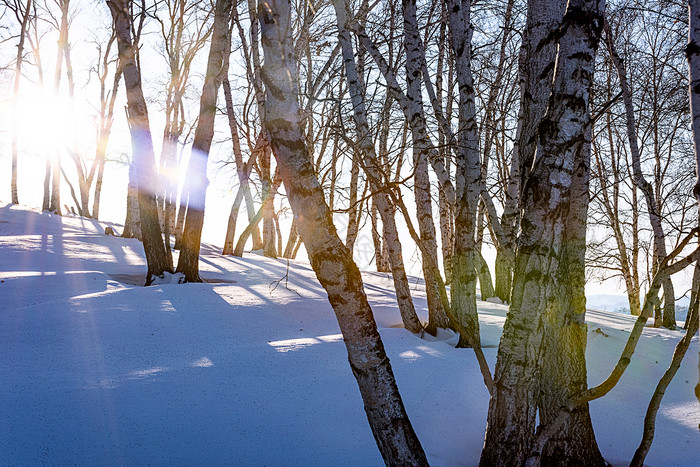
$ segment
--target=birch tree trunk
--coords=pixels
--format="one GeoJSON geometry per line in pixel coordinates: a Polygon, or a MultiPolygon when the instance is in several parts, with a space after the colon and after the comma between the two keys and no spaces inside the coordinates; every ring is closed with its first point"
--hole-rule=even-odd
{"type": "MultiPolygon", "coordinates": [[[[547,425],[569,398],[586,388],[585,348],[587,335],[585,321],[584,264],[590,152],[591,122],[588,110],[596,52],[603,26],[604,0],[570,0],[563,20],[557,58],[549,63],[555,70],[552,92],[546,114],[539,126],[539,138],[534,162],[523,190],[523,216],[516,260],[511,306],[499,348],[495,377],[495,389],[490,400],[487,431],[480,465],[523,465],[528,460],[535,436],[537,410],[541,425],[547,425]]],[[[575,409],[567,421],[545,445],[541,455],[529,461],[536,465],[605,465],[596,443],[587,404],[582,404],[575,409]]]]}
{"type": "Polygon", "coordinates": [[[128,115],[137,180],[138,198],[142,237],[148,267],[146,285],[150,285],[155,276],[161,276],[165,272],[173,272],[169,267],[158,218],[155,194],[151,189],[157,179],[155,172],[155,160],[146,103],[142,91],[140,74],[135,62],[135,53],[131,38],[131,19],[127,0],[107,0],[113,18],[119,53],[119,59],[126,90],[128,115]]]}
{"type": "Polygon", "coordinates": [[[404,43],[406,51],[406,74],[407,86],[405,95],[406,115],[410,126],[413,143],[414,189],[418,225],[421,239],[426,247],[422,253],[430,256],[423,259],[423,268],[429,312],[428,332],[435,334],[437,328],[449,328],[449,321],[440,296],[440,284],[443,278],[438,278],[439,271],[429,266],[438,263],[436,233],[432,213],[431,188],[428,170],[428,156],[431,151],[436,152],[429,139],[426,129],[421,93],[421,68],[423,49],[418,31],[415,0],[403,0],[404,32],[404,43]]]}
{"type": "Polygon", "coordinates": [[[122,237],[127,238],[136,238],[142,241],[141,222],[141,218],[139,212],[138,189],[138,183],[135,163],[131,163],[129,169],[129,181],[127,189],[126,208],[126,216],[124,224],[124,229],[122,233],[122,237]]]}
{"type": "Polygon", "coordinates": [[[208,181],[206,173],[207,163],[211,144],[214,134],[214,127],[218,89],[224,76],[227,72],[228,56],[230,52],[230,40],[229,27],[232,4],[232,0],[216,0],[212,36],[205,78],[200,101],[200,109],[197,127],[195,133],[187,177],[189,199],[182,241],[182,246],[176,271],[184,273],[186,282],[200,282],[199,271],[199,255],[208,181]]]}
{"type": "MultiPolygon", "coordinates": [[[[65,51],[68,46],[68,30],[69,26],[68,15],[70,0],[58,0],[58,5],[61,11],[61,17],[58,28],[59,36],[57,44],[57,54],[54,75],[54,94],[58,96],[62,70],[62,64],[66,55],[65,51]]],[[[55,157],[51,165],[51,190],[49,210],[57,214],[61,215],[60,187],[61,175],[61,155],[58,149],[55,153],[55,157]]]]}
{"type": "MultiPolygon", "coordinates": [[[[227,116],[230,130],[238,180],[240,185],[231,213],[233,216],[234,208],[237,216],[238,208],[235,206],[240,204],[243,198],[246,202],[246,208],[249,213],[249,221],[254,216],[255,212],[251,213],[253,204],[252,195],[250,191],[249,176],[256,151],[252,151],[251,156],[246,164],[243,163],[243,158],[238,131],[238,123],[235,115],[231,90],[229,81],[227,76],[224,76],[222,83],[224,93],[227,116]],[[238,199],[240,193],[241,200],[238,199]]],[[[235,234],[235,225],[237,219],[230,216],[224,244],[223,255],[229,255],[233,253],[233,245],[235,234]]],[[[232,10],[235,11],[235,5],[232,10]]]]}
{"type": "Polygon", "coordinates": [[[373,202],[380,214],[384,228],[384,242],[387,246],[396,295],[399,308],[405,328],[411,332],[418,333],[423,328],[416,313],[410,291],[410,287],[404,266],[400,242],[394,216],[394,209],[387,194],[381,190],[384,186],[379,163],[369,129],[364,102],[364,87],[359,78],[357,71],[349,32],[346,26],[348,4],[346,0],[334,0],[333,4],[336,13],[338,28],[338,33],[354,115],[358,144],[364,160],[364,166],[374,193],[373,202]]]}
{"type": "MultiPolygon", "coordinates": [[[[700,0],[689,0],[689,42],[686,49],[686,53],[689,65],[689,77],[691,124],[693,139],[694,152],[696,160],[696,173],[697,181],[693,189],[693,193],[698,203],[699,212],[700,214],[700,0]]],[[[695,388],[695,393],[700,404],[700,375],[699,380],[695,388]]],[[[699,364],[699,375],[700,373],[700,362],[699,364]]],[[[697,285],[694,290],[698,290],[697,285]]]]}
{"type": "MultiPolygon", "coordinates": [[[[27,0],[23,13],[21,15],[22,18],[16,57],[14,82],[13,87],[12,110],[12,155],[11,178],[11,202],[14,204],[19,204],[18,193],[18,135],[17,122],[18,120],[17,113],[22,64],[24,59],[24,45],[32,4],[32,0],[27,0]]],[[[20,2],[16,5],[20,8],[20,2]]],[[[17,11],[18,17],[21,11],[17,11]]]]}
{"type": "Polygon", "coordinates": [[[461,336],[462,345],[480,346],[479,325],[476,303],[477,265],[477,253],[475,240],[477,213],[480,193],[481,173],[479,142],[474,95],[474,86],[471,68],[471,41],[473,30],[471,23],[471,0],[447,0],[448,21],[450,28],[450,39],[455,61],[455,70],[459,91],[459,112],[457,140],[456,175],[456,191],[454,249],[452,260],[451,304],[452,312],[471,334],[470,336],[461,336]]]}
{"type": "Polygon", "coordinates": [[[284,0],[271,0],[263,4],[260,14],[262,40],[265,62],[262,75],[265,81],[267,113],[265,121],[273,149],[288,195],[290,204],[298,221],[298,229],[317,277],[326,291],[344,337],[350,363],[364,401],[369,423],[380,451],[387,465],[427,465],[426,457],[409,421],[364,291],[360,273],[352,258],[351,252],[343,245],[332,222],[332,218],[308,154],[302,130],[298,99],[299,92],[293,50],[290,3],[284,0]]]}
{"type": "MultiPolygon", "coordinates": [[[[483,218],[484,211],[488,212],[485,206],[487,202],[491,202],[486,185],[489,162],[491,157],[491,149],[496,138],[496,106],[504,73],[507,54],[506,49],[512,29],[512,15],[514,0],[508,0],[504,16],[503,29],[496,72],[488,97],[485,110],[485,116],[482,125],[485,129],[483,154],[481,169],[482,196],[484,200],[481,205],[486,209],[480,209],[477,221],[477,237],[476,248],[480,253],[482,248],[483,218]]],[[[479,261],[480,266],[479,281],[482,300],[497,295],[493,285],[488,267],[482,257],[479,261]]],[[[501,288],[508,291],[500,294],[509,296],[510,291],[512,270],[512,266],[495,270],[498,284],[498,272],[507,277],[501,278],[501,288]]],[[[513,236],[512,234],[507,238],[502,235],[495,240],[497,251],[509,248],[514,252],[513,236]]],[[[488,216],[489,222],[493,225],[501,223],[497,217],[488,216]]],[[[508,301],[498,296],[503,302],[508,301]]],[[[499,230],[504,231],[501,225],[499,230]]]]}
{"type": "Polygon", "coordinates": [[[566,0],[528,0],[526,24],[519,57],[520,106],[512,156],[511,167],[506,193],[506,200],[501,221],[501,225],[504,235],[504,241],[498,244],[495,268],[496,280],[495,293],[503,302],[510,302],[517,236],[520,222],[520,195],[522,188],[521,180],[525,179],[531,168],[536,146],[536,133],[538,125],[546,110],[551,91],[554,59],[556,55],[555,31],[559,28],[566,6],[566,0]]]}
{"type": "MultiPolygon", "coordinates": [[[[269,136],[263,124],[260,138],[262,139],[261,150],[258,156],[259,160],[260,174],[262,180],[263,228],[262,241],[260,245],[255,245],[258,232],[257,226],[253,232],[254,250],[256,246],[261,247],[266,256],[275,256],[274,213],[274,197],[277,190],[271,190],[272,182],[271,175],[271,156],[269,146],[269,136]]],[[[249,70],[249,78],[253,86],[259,118],[261,122],[265,121],[266,105],[262,83],[258,23],[257,0],[247,0],[251,24],[250,31],[250,59],[247,63],[249,70]]],[[[251,216],[251,225],[254,218],[251,216]]]]}
{"type": "MultiPolygon", "coordinates": [[[[661,221],[661,216],[658,208],[660,204],[654,192],[652,185],[646,180],[642,171],[636,124],[631,92],[628,83],[626,69],[614,45],[614,40],[610,26],[605,24],[606,44],[619,78],[625,110],[626,120],[626,126],[635,183],[641,190],[644,195],[648,213],[654,237],[654,273],[667,254],[665,233],[661,221]]],[[[675,294],[670,276],[664,280],[664,289],[663,326],[672,329],[676,328],[675,313],[675,294]]]]}
{"type": "MultiPolygon", "coordinates": [[[[93,172],[96,168],[95,190],[94,191],[92,215],[94,219],[99,219],[100,205],[102,186],[105,168],[107,147],[114,118],[114,108],[119,85],[122,73],[118,63],[116,64],[113,78],[111,91],[107,92],[106,85],[106,81],[109,65],[109,56],[112,45],[116,38],[113,34],[109,41],[105,51],[102,57],[102,72],[99,76],[100,86],[100,99],[101,103],[100,114],[100,122],[98,130],[98,142],[96,150],[95,163],[93,166],[93,172]]],[[[92,171],[90,177],[92,180],[92,171]]]]}

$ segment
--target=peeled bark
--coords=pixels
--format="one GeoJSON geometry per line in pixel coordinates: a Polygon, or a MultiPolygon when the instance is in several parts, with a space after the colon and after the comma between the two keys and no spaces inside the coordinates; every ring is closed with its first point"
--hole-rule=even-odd
{"type": "Polygon", "coordinates": [[[310,161],[301,127],[301,116],[299,110],[296,64],[287,57],[293,57],[290,2],[272,0],[265,3],[260,19],[265,63],[263,76],[265,80],[267,113],[265,123],[292,208],[298,221],[299,232],[305,244],[313,269],[328,295],[344,337],[350,363],[364,401],[369,423],[380,451],[387,465],[427,465],[427,459],[408,419],[364,291],[360,273],[352,258],[351,252],[343,245],[332,222],[331,214],[310,161]]]}
{"type": "Polygon", "coordinates": [[[533,454],[538,409],[541,424],[545,425],[559,414],[566,400],[586,388],[585,348],[587,335],[585,322],[584,265],[590,152],[591,122],[588,110],[595,55],[603,25],[604,0],[570,0],[563,20],[557,60],[550,63],[556,70],[547,112],[540,125],[536,157],[523,191],[523,217],[516,261],[511,306],[499,348],[495,379],[495,389],[490,400],[487,432],[480,465],[523,465],[527,462],[536,465],[605,465],[596,443],[587,404],[578,407],[539,452],[533,454]]]}
{"type": "Polygon", "coordinates": [[[200,100],[200,109],[197,127],[195,133],[187,176],[189,199],[177,271],[184,273],[186,282],[200,282],[199,271],[199,255],[206,197],[207,180],[206,171],[208,156],[214,133],[214,125],[218,90],[224,75],[227,71],[227,57],[230,52],[230,43],[229,26],[232,4],[232,0],[216,0],[215,11],[211,44],[204,83],[200,100]]]}
{"type": "Polygon", "coordinates": [[[119,58],[127,95],[127,111],[132,142],[134,163],[137,168],[138,203],[141,222],[142,238],[148,267],[146,285],[150,284],[156,276],[161,276],[165,272],[172,272],[168,262],[159,222],[155,194],[151,189],[157,179],[155,172],[155,160],[146,103],[142,92],[140,74],[135,61],[135,53],[131,38],[131,19],[127,0],[107,0],[113,18],[119,52],[119,58]]]}

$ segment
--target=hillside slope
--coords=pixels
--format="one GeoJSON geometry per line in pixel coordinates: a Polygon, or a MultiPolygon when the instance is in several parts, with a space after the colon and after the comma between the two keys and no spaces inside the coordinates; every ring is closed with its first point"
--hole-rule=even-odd
{"type": "MultiPolygon", "coordinates": [[[[61,217],[0,203],[0,464],[5,465],[73,464],[240,465],[383,465],[368,425],[332,309],[308,264],[296,261],[274,260],[251,254],[244,258],[222,257],[210,246],[202,250],[202,284],[139,286],[146,271],[140,242],[104,235],[104,224],[81,218],[61,217]]],[[[472,351],[451,347],[456,337],[447,332],[438,339],[420,338],[403,330],[388,276],[365,272],[366,288],[409,415],[432,465],[476,465],[483,442],[488,398],[472,351]]],[[[597,438],[604,456],[613,464],[626,465],[638,444],[647,403],[682,333],[647,328],[627,373],[608,397],[590,404],[597,438]]],[[[700,408],[692,392],[698,377],[698,337],[665,398],[659,415],[655,441],[646,463],[650,465],[698,465],[700,408]]],[[[601,382],[615,363],[634,319],[615,313],[589,312],[589,383],[601,382]]],[[[493,370],[506,307],[480,301],[480,318],[484,351],[493,370]]],[[[412,281],[421,320],[427,320],[425,295],[419,280],[412,281]]]]}

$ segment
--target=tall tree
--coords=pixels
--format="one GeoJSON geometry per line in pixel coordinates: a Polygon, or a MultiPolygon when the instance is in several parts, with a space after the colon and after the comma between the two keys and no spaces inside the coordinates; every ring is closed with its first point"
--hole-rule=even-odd
{"type": "Polygon", "coordinates": [[[97,169],[94,192],[92,215],[95,219],[99,219],[102,185],[105,168],[107,147],[114,119],[114,108],[121,75],[121,70],[118,65],[118,58],[114,60],[115,64],[111,90],[107,89],[106,83],[110,66],[112,45],[117,40],[113,30],[104,51],[98,46],[100,54],[98,64],[95,70],[100,84],[100,109],[97,132],[97,143],[95,159],[89,177],[90,183],[97,169]]]}
{"type": "Polygon", "coordinates": [[[14,14],[17,20],[20,24],[20,30],[18,38],[17,52],[15,66],[15,72],[13,88],[12,107],[12,157],[11,180],[11,201],[14,205],[19,203],[18,194],[18,143],[17,114],[21,76],[22,64],[24,60],[24,49],[25,37],[27,36],[32,4],[32,0],[27,0],[26,4],[22,10],[22,3],[17,1],[11,3],[7,1],[3,2],[14,14]]]}
{"type": "Polygon", "coordinates": [[[384,241],[387,246],[398,304],[405,328],[413,333],[421,331],[422,327],[415,310],[410,291],[410,286],[406,274],[394,214],[394,209],[387,193],[382,190],[386,188],[385,178],[381,170],[369,130],[364,101],[364,86],[359,77],[356,66],[350,34],[346,26],[349,6],[345,0],[334,0],[333,4],[336,14],[338,26],[338,36],[342,49],[342,54],[353,110],[358,144],[362,153],[362,163],[368,175],[374,193],[373,202],[380,214],[384,228],[385,237],[384,241]]]}
{"type": "Polygon", "coordinates": [[[605,465],[596,443],[587,404],[578,405],[567,421],[544,447],[543,452],[532,452],[538,414],[541,424],[546,424],[559,414],[563,401],[586,388],[585,348],[587,335],[585,321],[584,266],[589,170],[591,123],[588,107],[596,54],[603,26],[604,0],[570,0],[562,23],[556,60],[549,61],[555,72],[547,111],[539,127],[538,144],[523,190],[523,214],[516,261],[511,306],[499,347],[494,390],[490,401],[486,439],[480,465],[523,465],[528,461],[538,465],[605,465]]]}
{"type": "MultiPolygon", "coordinates": [[[[606,23],[605,27],[606,43],[611,58],[618,75],[625,109],[626,126],[635,183],[644,194],[647,210],[653,233],[654,255],[654,263],[653,274],[657,270],[659,265],[667,255],[666,242],[666,237],[662,223],[661,213],[659,211],[660,203],[652,185],[646,179],[642,171],[640,151],[638,144],[637,127],[631,92],[628,82],[626,69],[616,49],[610,25],[606,23]]],[[[669,277],[664,279],[664,299],[663,326],[670,328],[675,328],[675,294],[672,279],[669,277]]]]}
{"type": "MultiPolygon", "coordinates": [[[[495,266],[496,280],[495,294],[505,302],[510,302],[513,270],[515,263],[517,237],[520,223],[520,214],[522,181],[526,179],[535,153],[537,127],[546,110],[551,90],[554,58],[556,54],[556,32],[560,25],[566,6],[566,0],[528,0],[526,25],[519,53],[520,106],[508,180],[505,195],[504,209],[500,222],[503,233],[502,239],[497,243],[497,253],[495,266]]],[[[489,220],[495,224],[493,216],[489,220]]]]}
{"type": "Polygon", "coordinates": [[[352,255],[337,235],[328,206],[310,160],[301,126],[298,95],[299,91],[293,50],[290,0],[272,0],[261,4],[260,21],[265,63],[262,74],[266,91],[266,127],[270,135],[272,148],[286,188],[291,206],[299,221],[297,226],[318,279],[327,292],[343,334],[351,367],[363,398],[368,419],[380,451],[387,465],[427,465],[426,457],[409,421],[367,299],[359,270],[352,259],[352,255]]]}
{"type": "Polygon", "coordinates": [[[476,285],[478,277],[476,263],[478,253],[476,249],[476,224],[481,182],[481,169],[474,88],[471,64],[471,43],[473,32],[471,21],[471,0],[447,0],[447,11],[450,30],[450,40],[455,62],[455,72],[458,84],[459,98],[459,110],[457,140],[456,175],[456,189],[454,247],[451,266],[452,270],[451,300],[452,313],[460,322],[465,324],[472,336],[463,336],[471,346],[480,346],[478,314],[476,307],[476,285]]]}
{"type": "Polygon", "coordinates": [[[113,20],[119,52],[119,65],[122,71],[127,97],[127,111],[132,144],[134,163],[137,170],[136,176],[137,182],[139,214],[141,221],[142,238],[148,267],[146,281],[149,286],[156,277],[172,271],[168,261],[159,222],[154,187],[156,181],[155,160],[147,108],[142,89],[140,72],[136,65],[135,52],[131,37],[131,15],[128,0],[107,0],[113,20]]]}
{"type": "Polygon", "coordinates": [[[199,277],[199,255],[207,187],[208,183],[206,172],[209,153],[214,133],[214,127],[218,89],[227,70],[224,65],[229,63],[227,57],[230,52],[230,25],[232,0],[216,0],[211,44],[204,83],[201,96],[199,117],[194,139],[187,175],[186,188],[188,195],[188,204],[182,244],[177,271],[185,274],[186,281],[191,282],[202,281],[199,277]]]}
{"type": "MultiPolygon", "coordinates": [[[[689,0],[689,40],[686,52],[689,66],[690,86],[689,84],[690,96],[691,124],[693,139],[693,143],[696,165],[696,183],[693,190],[693,193],[698,203],[698,208],[700,213],[700,0],[689,0]]],[[[699,381],[695,389],[695,393],[700,403],[700,374],[699,381]]],[[[698,297],[698,284],[700,280],[694,280],[696,300],[700,300],[698,297]]]]}

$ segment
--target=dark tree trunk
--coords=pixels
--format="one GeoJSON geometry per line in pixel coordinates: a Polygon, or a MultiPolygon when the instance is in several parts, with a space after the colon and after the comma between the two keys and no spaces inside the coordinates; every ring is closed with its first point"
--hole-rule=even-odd
{"type": "Polygon", "coordinates": [[[159,222],[155,194],[151,189],[156,183],[155,160],[146,104],[143,94],[139,70],[136,65],[134,49],[131,38],[131,20],[129,10],[129,2],[125,0],[107,0],[111,12],[117,37],[120,64],[127,94],[128,117],[133,149],[133,156],[137,169],[138,204],[141,223],[142,238],[148,267],[146,285],[150,284],[156,276],[161,276],[166,272],[172,272],[168,262],[159,222]]]}
{"type": "Polygon", "coordinates": [[[218,90],[227,68],[223,65],[228,64],[227,57],[230,51],[230,39],[229,26],[232,4],[232,0],[216,0],[215,11],[211,43],[205,79],[201,96],[199,117],[193,143],[187,178],[189,199],[177,271],[184,273],[186,282],[199,282],[199,255],[206,197],[207,180],[206,171],[208,156],[214,133],[214,125],[218,90]]]}

